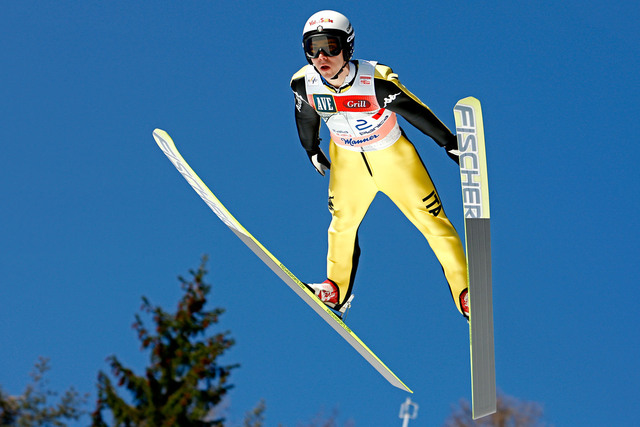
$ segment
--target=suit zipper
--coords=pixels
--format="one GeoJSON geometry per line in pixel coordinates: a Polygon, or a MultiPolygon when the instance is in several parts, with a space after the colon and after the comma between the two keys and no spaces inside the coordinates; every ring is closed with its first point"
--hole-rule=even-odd
{"type": "Polygon", "coordinates": [[[362,151],[361,154],[364,162],[371,177],[372,175],[373,177],[372,171],[365,155],[365,152],[362,151]]]}

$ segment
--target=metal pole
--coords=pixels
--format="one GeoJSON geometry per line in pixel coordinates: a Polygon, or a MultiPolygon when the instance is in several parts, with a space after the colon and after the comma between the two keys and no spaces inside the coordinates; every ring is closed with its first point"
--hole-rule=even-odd
{"type": "Polygon", "coordinates": [[[409,419],[417,419],[418,410],[419,406],[415,403],[411,401],[408,396],[405,401],[401,406],[399,416],[399,418],[403,419],[403,423],[402,427],[408,427],[409,423],[409,419]],[[412,410],[413,407],[413,412],[412,410]]]}

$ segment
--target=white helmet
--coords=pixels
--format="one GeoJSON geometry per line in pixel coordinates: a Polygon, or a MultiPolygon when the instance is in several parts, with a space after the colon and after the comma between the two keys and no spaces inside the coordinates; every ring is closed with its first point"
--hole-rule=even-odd
{"type": "Polygon", "coordinates": [[[306,22],[303,31],[303,39],[302,43],[308,62],[311,63],[311,58],[317,57],[321,49],[328,56],[334,56],[338,53],[333,53],[333,49],[325,47],[317,48],[313,46],[312,40],[322,36],[335,38],[338,42],[338,46],[342,52],[345,62],[349,61],[353,55],[355,34],[350,22],[345,16],[338,12],[330,10],[325,10],[314,13],[306,22]]]}

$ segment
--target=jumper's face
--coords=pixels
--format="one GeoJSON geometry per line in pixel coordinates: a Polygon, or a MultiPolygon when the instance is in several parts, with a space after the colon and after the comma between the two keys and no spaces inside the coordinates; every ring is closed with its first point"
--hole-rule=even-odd
{"type": "Polygon", "coordinates": [[[344,63],[344,59],[341,53],[337,55],[333,56],[326,56],[322,50],[319,54],[316,58],[311,59],[312,63],[316,69],[325,79],[329,80],[333,78],[340,70],[344,63]]]}
{"type": "Polygon", "coordinates": [[[316,34],[306,38],[303,42],[305,53],[316,69],[325,79],[330,80],[337,75],[344,64],[342,44],[340,38],[335,35],[322,33],[324,34],[316,34]]]}

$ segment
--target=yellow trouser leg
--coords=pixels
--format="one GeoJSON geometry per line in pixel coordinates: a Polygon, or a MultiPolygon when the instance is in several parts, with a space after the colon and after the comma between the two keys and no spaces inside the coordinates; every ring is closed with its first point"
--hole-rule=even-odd
{"type": "Polygon", "coordinates": [[[384,150],[366,153],[376,183],[379,189],[390,197],[406,216],[419,230],[427,240],[442,266],[457,308],[461,311],[458,295],[467,287],[467,274],[466,259],[462,243],[457,232],[445,214],[437,193],[430,177],[414,147],[406,138],[402,137],[392,146],[384,150]]]}
{"type": "Polygon", "coordinates": [[[343,303],[351,291],[360,253],[357,241],[357,235],[358,229],[370,205],[378,191],[364,161],[361,153],[347,150],[337,147],[331,142],[330,147],[330,155],[332,163],[330,174],[329,193],[329,202],[332,218],[328,233],[327,277],[336,283],[339,289],[340,299],[339,303],[343,303]]]}

